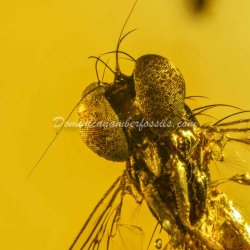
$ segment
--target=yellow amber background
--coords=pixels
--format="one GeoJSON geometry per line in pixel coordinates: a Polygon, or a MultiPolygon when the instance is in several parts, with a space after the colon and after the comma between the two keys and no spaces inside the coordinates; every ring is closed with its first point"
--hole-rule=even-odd
{"type": "MultiPolygon", "coordinates": [[[[67,117],[79,99],[85,87],[96,80],[95,69],[95,61],[86,59],[92,55],[98,56],[102,53],[114,50],[122,27],[135,1],[100,0],[92,1],[76,0],[72,1],[24,0],[1,0],[0,5],[0,127],[0,249],[51,250],[67,249],[96,203],[124,168],[125,164],[108,162],[92,153],[82,142],[77,129],[69,128],[63,130],[28,180],[25,179],[58,130],[54,130],[52,119],[57,116],[67,117]]],[[[203,95],[211,98],[211,103],[223,103],[238,106],[244,109],[250,109],[249,96],[250,72],[249,68],[250,54],[250,0],[230,0],[210,1],[205,10],[200,13],[194,12],[190,6],[192,1],[176,0],[139,0],[125,30],[139,29],[124,40],[120,48],[136,58],[147,53],[159,54],[174,62],[184,75],[187,87],[187,95],[203,95]]],[[[226,193],[243,207],[243,212],[249,218],[247,211],[250,200],[249,195],[250,187],[245,187],[228,185],[226,193]]],[[[121,69],[130,74],[134,63],[121,60],[121,69]]],[[[223,176],[230,173],[231,169],[225,164],[214,175],[223,176]]],[[[249,148],[243,145],[240,156],[249,162],[249,148]]],[[[225,116],[226,110],[217,108],[211,113],[218,118],[225,116]]],[[[114,55],[103,58],[105,61],[110,57],[109,65],[114,68],[114,55]]],[[[105,81],[112,81],[112,75],[106,72],[105,81]]],[[[69,121],[77,120],[75,112],[69,121]]],[[[238,144],[233,144],[232,149],[238,150],[238,144]]],[[[103,68],[100,64],[99,71],[102,77],[103,68]]],[[[203,104],[203,100],[198,100],[198,106],[203,104]]]]}

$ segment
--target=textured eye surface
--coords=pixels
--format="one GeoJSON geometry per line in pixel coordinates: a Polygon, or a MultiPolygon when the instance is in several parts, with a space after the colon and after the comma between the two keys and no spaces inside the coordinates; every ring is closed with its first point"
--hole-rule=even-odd
{"type": "MultiPolygon", "coordinates": [[[[144,55],[137,60],[135,66],[134,75],[136,95],[136,99],[140,109],[145,118],[149,122],[160,122],[167,118],[172,124],[172,129],[180,120],[183,113],[185,93],[185,82],[181,73],[175,66],[175,65],[165,58],[158,55],[144,55]]],[[[152,127],[153,132],[160,135],[168,132],[172,130],[170,127],[152,127]]]]}
{"type": "Polygon", "coordinates": [[[93,83],[87,87],[83,93],[85,96],[79,105],[78,110],[79,121],[81,125],[80,132],[81,137],[88,147],[94,152],[108,160],[117,161],[125,161],[129,157],[129,153],[127,141],[122,127],[117,126],[119,121],[118,117],[115,113],[107,100],[104,95],[105,91],[104,87],[97,84],[98,83],[93,83]]]}

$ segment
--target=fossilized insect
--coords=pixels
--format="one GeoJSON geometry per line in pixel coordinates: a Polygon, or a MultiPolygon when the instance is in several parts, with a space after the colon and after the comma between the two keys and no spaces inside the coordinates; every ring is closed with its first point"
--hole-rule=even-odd
{"type": "MultiPolygon", "coordinates": [[[[118,62],[119,44],[128,33],[119,38],[116,53],[117,62],[114,81],[110,83],[99,82],[93,83],[86,88],[78,108],[79,121],[81,125],[80,134],[87,146],[100,156],[108,160],[126,162],[126,168],[121,176],[115,182],[96,207],[83,227],[70,248],[75,250],[84,249],[111,249],[111,240],[117,232],[123,205],[124,194],[132,195],[138,204],[145,200],[151,212],[160,225],[170,236],[170,240],[164,249],[250,249],[250,228],[225,194],[218,191],[217,186],[222,182],[231,181],[241,184],[250,185],[250,178],[247,174],[237,175],[222,181],[211,182],[209,170],[210,160],[223,161],[224,156],[223,151],[228,142],[233,141],[250,144],[250,140],[246,138],[232,138],[227,132],[248,132],[250,128],[231,128],[232,125],[248,123],[249,119],[239,120],[232,122],[223,122],[225,118],[210,126],[206,125],[201,126],[196,118],[196,114],[185,103],[185,81],[180,71],[167,59],[158,55],[144,55],[135,61],[135,66],[132,76],[126,76],[120,70],[118,62]],[[105,199],[107,205],[101,206],[105,199]],[[144,129],[139,129],[142,123],[144,129]],[[191,123],[192,126],[183,126],[191,123]]],[[[205,105],[201,111],[210,107],[205,105]]],[[[125,249],[136,249],[131,246],[125,249]]]]}

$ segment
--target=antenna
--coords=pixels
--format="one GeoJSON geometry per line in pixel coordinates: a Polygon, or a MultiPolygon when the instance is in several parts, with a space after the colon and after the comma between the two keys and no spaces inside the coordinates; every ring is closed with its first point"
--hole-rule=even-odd
{"type": "Polygon", "coordinates": [[[126,20],[121,31],[118,41],[116,49],[116,74],[119,75],[120,75],[121,72],[120,71],[119,62],[118,61],[119,47],[123,39],[130,33],[134,31],[134,30],[131,31],[126,34],[124,34],[126,35],[122,37],[122,34],[130,17],[134,9],[137,2],[137,0],[136,0],[126,20]]]}

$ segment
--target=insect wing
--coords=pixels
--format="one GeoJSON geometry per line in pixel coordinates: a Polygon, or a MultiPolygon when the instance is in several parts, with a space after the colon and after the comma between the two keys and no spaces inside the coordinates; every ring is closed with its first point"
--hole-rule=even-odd
{"type": "MultiPolygon", "coordinates": [[[[114,215],[118,214],[116,209],[121,203],[121,182],[120,184],[121,177],[119,177],[110,188],[102,198],[96,206],[92,212],[84,225],[80,231],[78,235],[69,249],[69,250],[90,249],[98,249],[104,238],[105,233],[108,233],[109,228],[107,228],[109,220],[113,217],[113,222],[111,223],[113,226],[114,220],[114,215]],[[118,200],[118,205],[114,205],[117,203],[118,200]]],[[[109,241],[106,242],[108,248],[109,241]]]]}
{"type": "Polygon", "coordinates": [[[79,249],[99,250],[103,249],[108,250],[123,249],[130,250],[137,249],[142,249],[142,242],[141,238],[142,234],[142,230],[138,227],[131,225],[120,224],[120,219],[121,211],[123,207],[123,199],[124,195],[121,182],[122,176],[120,176],[113,184],[98,203],[92,212],[69,249],[70,250],[81,250],[79,249]]]}

